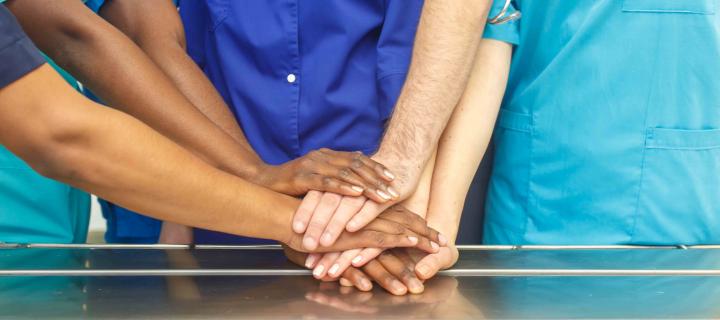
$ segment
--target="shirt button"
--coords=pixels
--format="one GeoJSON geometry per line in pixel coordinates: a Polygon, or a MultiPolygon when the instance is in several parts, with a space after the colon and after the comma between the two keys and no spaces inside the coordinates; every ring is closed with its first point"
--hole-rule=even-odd
{"type": "Polygon", "coordinates": [[[294,83],[296,80],[296,75],[291,73],[287,75],[287,79],[288,83],[294,83]]]}

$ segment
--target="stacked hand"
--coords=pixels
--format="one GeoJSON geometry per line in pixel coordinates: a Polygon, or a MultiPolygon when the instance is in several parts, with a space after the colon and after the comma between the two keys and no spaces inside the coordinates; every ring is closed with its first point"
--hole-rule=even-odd
{"type": "MultiPolygon", "coordinates": [[[[457,261],[459,251],[453,246],[441,247],[437,253],[428,253],[412,248],[394,248],[383,251],[377,258],[358,268],[351,266],[333,277],[328,273],[314,274],[315,277],[323,281],[334,281],[339,279],[342,286],[352,286],[362,291],[368,291],[372,289],[372,281],[376,283],[391,293],[397,295],[403,295],[407,293],[420,293],[424,291],[424,282],[432,277],[440,270],[450,267],[457,261]]],[[[299,265],[305,263],[308,255],[298,252],[286,247],[285,251],[288,258],[299,265]]],[[[315,267],[321,264],[308,266],[315,267]]]]}

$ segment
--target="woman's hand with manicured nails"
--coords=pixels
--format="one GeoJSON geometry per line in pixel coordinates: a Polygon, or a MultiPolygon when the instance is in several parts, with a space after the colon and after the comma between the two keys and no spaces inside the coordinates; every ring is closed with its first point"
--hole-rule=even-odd
{"type": "Polygon", "coordinates": [[[414,247],[429,253],[437,253],[440,247],[438,243],[441,236],[437,231],[427,226],[424,219],[400,206],[394,206],[379,215],[376,219],[357,232],[343,232],[332,246],[326,247],[307,248],[303,246],[303,235],[293,234],[286,244],[294,250],[302,252],[335,252],[353,249],[370,247],[379,248],[410,247],[414,247]]]}

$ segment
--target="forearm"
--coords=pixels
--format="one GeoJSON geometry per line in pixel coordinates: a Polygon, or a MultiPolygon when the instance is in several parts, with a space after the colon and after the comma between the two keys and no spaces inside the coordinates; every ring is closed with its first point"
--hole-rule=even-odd
{"type": "Polygon", "coordinates": [[[85,85],[110,105],[139,119],[216,167],[238,175],[248,176],[253,174],[254,167],[239,163],[238,158],[246,152],[228,135],[214,124],[191,104],[175,87],[165,74],[128,38],[119,31],[88,10],[78,1],[56,1],[24,0],[10,2],[9,7],[15,14],[33,41],[62,67],[74,75],[85,85]]]}
{"type": "Polygon", "coordinates": [[[428,218],[428,223],[450,238],[453,243],[456,237],[466,195],[478,166],[488,146],[505,89],[512,50],[509,44],[493,40],[482,40],[479,47],[468,85],[449,122],[439,142],[438,153],[432,180],[428,218]]]}
{"type": "Polygon", "coordinates": [[[108,1],[99,13],[103,18],[121,31],[137,44],[143,51],[170,79],[179,90],[191,103],[214,123],[239,143],[247,152],[248,159],[237,159],[241,160],[259,161],[258,157],[250,146],[243,132],[226,103],[202,71],[186,53],[185,35],[182,24],[175,5],[169,1],[108,1]]]}
{"type": "Polygon", "coordinates": [[[386,132],[376,157],[385,164],[395,163],[407,169],[397,173],[405,176],[398,177],[402,182],[415,180],[421,173],[431,155],[448,120],[464,89],[484,27],[490,1],[452,1],[430,0],[425,2],[414,45],[412,61],[408,75],[386,132]]]}
{"type": "Polygon", "coordinates": [[[76,93],[59,78],[49,66],[38,74],[34,73],[0,91],[1,109],[0,142],[43,174],[91,192],[126,207],[160,219],[239,235],[288,241],[292,234],[290,223],[298,200],[269,191],[211,167],[140,122],[120,112],[98,106],[76,93]]]}

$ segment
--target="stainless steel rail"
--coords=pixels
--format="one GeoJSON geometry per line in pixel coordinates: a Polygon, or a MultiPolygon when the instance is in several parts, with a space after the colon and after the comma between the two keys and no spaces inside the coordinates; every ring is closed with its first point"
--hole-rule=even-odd
{"type": "MultiPolygon", "coordinates": [[[[85,249],[159,249],[163,250],[174,249],[219,249],[266,250],[279,250],[283,248],[279,245],[181,245],[159,244],[30,244],[0,243],[0,249],[37,248],[70,248],[85,249]]],[[[709,245],[684,245],[673,245],[652,246],[642,245],[460,245],[456,248],[463,250],[600,250],[631,249],[720,249],[720,245],[713,244],[709,245]]]]}
{"type": "MultiPolygon", "coordinates": [[[[71,270],[49,269],[38,269],[34,270],[0,270],[0,276],[306,276],[311,275],[311,270],[299,269],[166,269],[130,269],[126,270],[108,269],[75,269],[71,270]]],[[[459,277],[534,277],[561,276],[592,277],[641,276],[645,277],[662,276],[720,276],[720,270],[691,270],[687,269],[681,270],[591,269],[450,269],[438,272],[441,275],[459,277]]]]}

